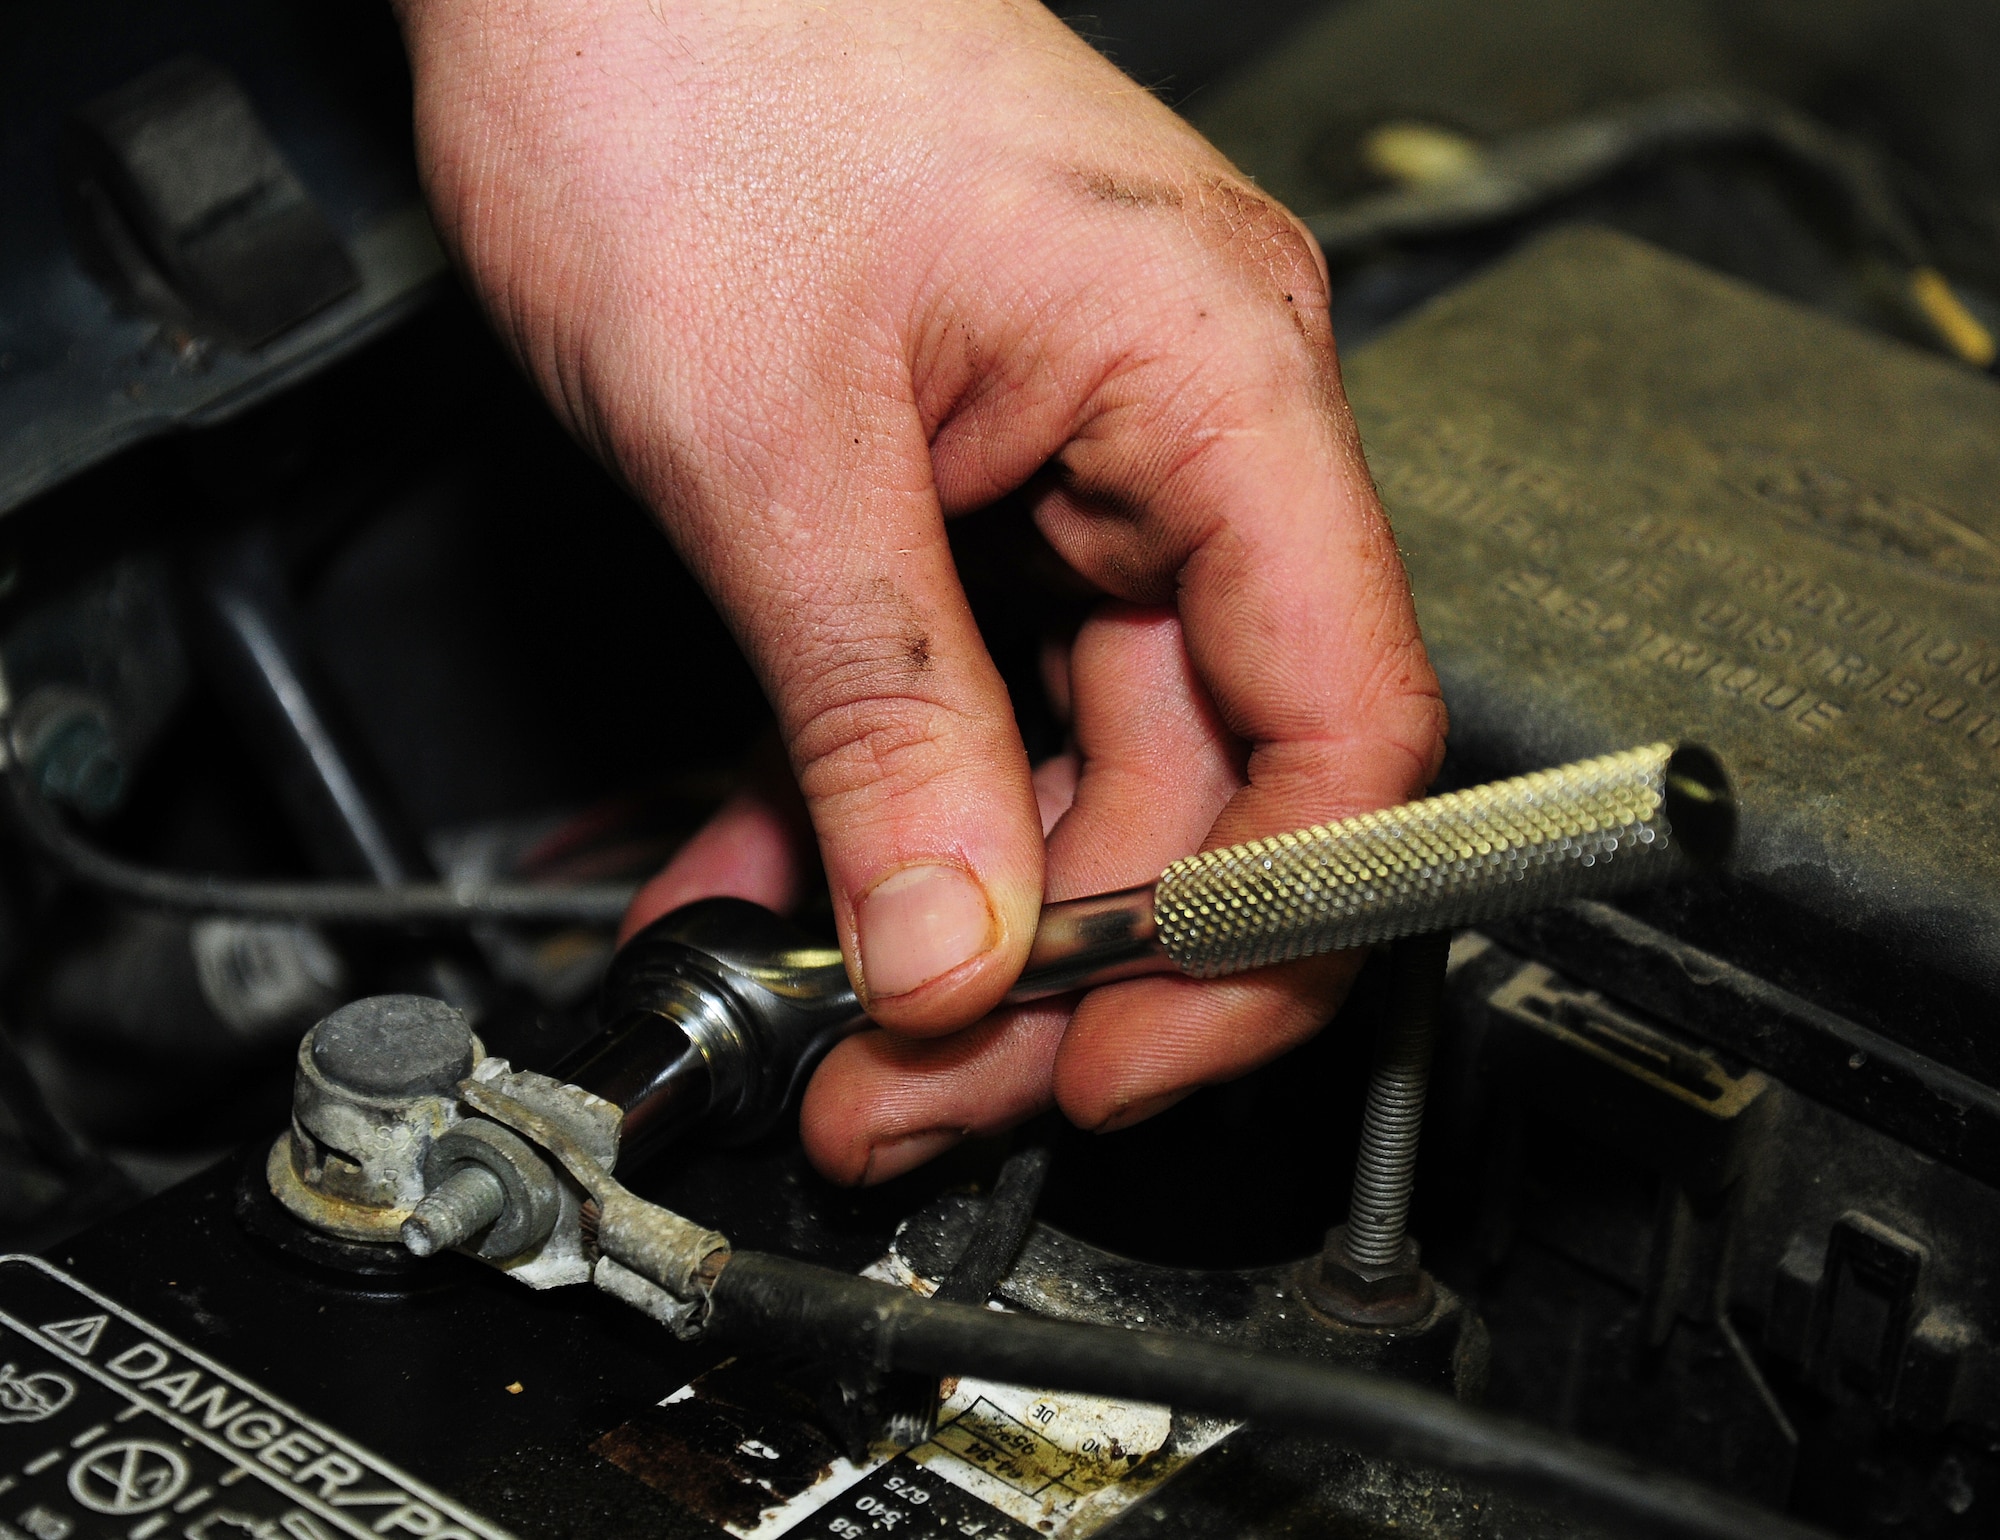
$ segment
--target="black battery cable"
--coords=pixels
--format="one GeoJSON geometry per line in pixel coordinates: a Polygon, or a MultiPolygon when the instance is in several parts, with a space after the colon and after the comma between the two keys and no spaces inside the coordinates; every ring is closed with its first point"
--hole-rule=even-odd
{"type": "Polygon", "coordinates": [[[1827,1540],[1823,1532],[1725,1494],[1557,1434],[1472,1409],[1441,1394],[1371,1374],[1174,1334],[1053,1320],[936,1299],[794,1259],[739,1251],[723,1267],[711,1293],[710,1333],[746,1349],[799,1351],[876,1374],[975,1375],[1006,1383],[1127,1398],[1234,1417],[1263,1427],[1322,1433],[1358,1453],[1424,1466],[1608,1522],[1615,1533],[1678,1540],[1827,1540]]]}
{"type": "Polygon", "coordinates": [[[501,881],[388,885],[332,880],[279,881],[160,871],[116,857],[75,834],[42,796],[31,770],[13,749],[10,719],[0,714],[0,748],[15,825],[35,847],[72,880],[144,907],[188,914],[224,914],[298,922],[417,927],[501,921],[524,924],[616,926],[637,889],[632,884],[549,884],[501,881]]]}

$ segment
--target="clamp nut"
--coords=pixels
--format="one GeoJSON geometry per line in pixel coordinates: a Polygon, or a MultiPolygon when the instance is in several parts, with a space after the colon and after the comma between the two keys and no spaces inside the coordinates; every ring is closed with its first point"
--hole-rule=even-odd
{"type": "Polygon", "coordinates": [[[555,1228],[561,1209],[561,1194],[555,1177],[541,1154],[508,1128],[480,1117],[461,1120],[433,1144],[423,1168],[428,1195],[403,1228],[404,1243],[420,1254],[455,1245],[485,1260],[498,1262],[515,1258],[546,1241],[555,1228]],[[500,1200],[495,1214],[491,1187],[470,1178],[469,1168],[497,1180],[500,1200]],[[412,1226],[421,1239],[412,1245],[412,1226]],[[444,1202],[462,1195],[466,1201],[444,1202]]]}

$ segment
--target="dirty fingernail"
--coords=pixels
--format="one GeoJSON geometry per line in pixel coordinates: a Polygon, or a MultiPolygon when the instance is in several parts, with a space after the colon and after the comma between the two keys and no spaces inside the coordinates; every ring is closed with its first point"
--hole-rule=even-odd
{"type": "Polygon", "coordinates": [[[858,918],[861,973],[870,1001],[903,995],[983,954],[993,944],[994,919],[984,891],[968,872],[953,866],[922,865],[905,868],[880,881],[861,901],[858,918]]]}
{"type": "Polygon", "coordinates": [[[879,1144],[871,1149],[860,1184],[866,1186],[889,1180],[917,1167],[958,1144],[965,1137],[962,1130],[940,1129],[913,1134],[879,1144]]]}
{"type": "Polygon", "coordinates": [[[1188,1087],[1128,1103],[1094,1128],[1092,1132],[1105,1133],[1119,1131],[1144,1121],[1171,1107],[1192,1093],[1197,1087],[1188,1087]]]}

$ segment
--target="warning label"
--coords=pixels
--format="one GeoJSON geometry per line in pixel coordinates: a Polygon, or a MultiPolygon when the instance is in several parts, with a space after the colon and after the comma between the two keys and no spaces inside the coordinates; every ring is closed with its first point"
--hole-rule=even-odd
{"type": "Polygon", "coordinates": [[[339,1540],[408,1540],[510,1540],[505,1533],[41,1261],[19,1256],[0,1258],[0,1540],[339,1540]]]}

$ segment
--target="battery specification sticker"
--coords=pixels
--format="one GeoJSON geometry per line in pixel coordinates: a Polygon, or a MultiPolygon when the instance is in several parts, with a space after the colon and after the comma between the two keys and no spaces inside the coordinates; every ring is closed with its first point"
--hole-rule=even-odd
{"type": "Polygon", "coordinates": [[[1047,1393],[961,1378],[940,1406],[933,1439],[891,1459],[855,1466],[844,1460],[824,1481],[763,1513],[755,1526],[731,1530],[745,1539],[850,1540],[893,1533],[1004,1540],[1053,1537],[1077,1540],[1096,1531],[1229,1431],[1229,1425],[1205,1419],[1177,1428],[1168,1408],[1080,1395],[1047,1393]]]}
{"type": "MultiPolygon", "coordinates": [[[[756,1364],[731,1360],[676,1391],[648,1415],[603,1435],[592,1447],[598,1455],[704,1515],[740,1540],[858,1540],[1083,1540],[1233,1430],[1232,1422],[1174,1413],[1165,1407],[1070,1393],[1053,1393],[965,1378],[947,1382],[932,1439],[904,1452],[883,1447],[858,1463],[837,1452],[828,1441],[807,1395],[756,1364]]],[[[865,1274],[928,1294],[936,1283],[915,1275],[894,1251],[865,1274]]]]}
{"type": "Polygon", "coordinates": [[[0,1540],[341,1540],[511,1540],[506,1533],[35,1257],[0,1257],[0,1540]]]}

